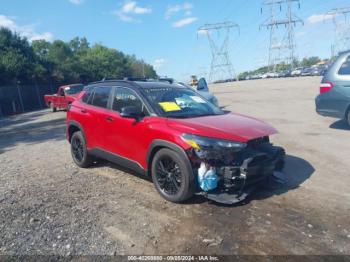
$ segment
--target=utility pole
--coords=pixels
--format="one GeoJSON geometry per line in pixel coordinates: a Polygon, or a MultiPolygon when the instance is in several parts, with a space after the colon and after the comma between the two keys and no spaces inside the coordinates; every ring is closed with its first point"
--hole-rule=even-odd
{"type": "Polygon", "coordinates": [[[206,24],[197,29],[197,33],[205,33],[207,36],[211,50],[212,57],[210,70],[209,77],[209,81],[212,82],[218,80],[222,80],[231,79],[235,78],[235,74],[232,63],[230,59],[229,53],[230,39],[230,33],[232,28],[239,28],[238,24],[228,21],[224,22],[211,24],[206,24]]]}
{"type": "Polygon", "coordinates": [[[261,12],[263,12],[263,7],[269,7],[270,12],[270,16],[260,25],[259,29],[264,27],[270,30],[270,35],[268,61],[268,66],[270,71],[276,72],[277,66],[279,64],[284,63],[291,66],[293,68],[293,63],[296,57],[295,53],[296,47],[294,39],[294,27],[299,24],[303,24],[302,20],[294,14],[293,9],[293,5],[297,4],[300,9],[300,0],[265,0],[261,9],[261,12]],[[284,9],[287,13],[283,14],[284,9]],[[277,14],[276,9],[279,9],[277,14]],[[281,13],[284,15],[277,15],[281,13]]]}
{"type": "Polygon", "coordinates": [[[334,57],[340,52],[348,50],[350,50],[350,22],[348,17],[350,13],[350,5],[349,7],[337,8],[335,8],[331,10],[325,14],[325,18],[331,16],[332,18],[335,29],[335,34],[334,41],[331,47],[331,52],[332,52],[331,56],[334,57]]]}

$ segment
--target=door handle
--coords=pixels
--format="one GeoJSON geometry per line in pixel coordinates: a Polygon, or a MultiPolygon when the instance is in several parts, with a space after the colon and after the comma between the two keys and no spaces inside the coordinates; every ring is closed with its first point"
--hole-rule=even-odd
{"type": "Polygon", "coordinates": [[[109,116],[105,118],[107,119],[106,120],[110,122],[114,121],[113,120],[113,118],[109,116]]]}
{"type": "Polygon", "coordinates": [[[81,109],[81,112],[85,114],[86,113],[88,112],[84,109],[81,109]]]}

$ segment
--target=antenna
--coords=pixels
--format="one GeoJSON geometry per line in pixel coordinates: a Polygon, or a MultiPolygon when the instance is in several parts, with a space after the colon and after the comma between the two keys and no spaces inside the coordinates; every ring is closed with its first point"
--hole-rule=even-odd
{"type": "Polygon", "coordinates": [[[211,24],[206,24],[197,29],[197,33],[204,32],[207,36],[210,46],[212,55],[211,66],[209,76],[209,81],[212,82],[218,80],[222,80],[235,78],[235,74],[232,63],[229,56],[229,50],[230,32],[232,28],[237,28],[239,32],[238,24],[228,21],[224,22],[211,24]],[[216,38],[214,33],[218,33],[216,38]],[[223,35],[225,37],[219,37],[223,35]]]}
{"type": "Polygon", "coordinates": [[[270,17],[265,20],[260,26],[259,29],[264,27],[270,30],[270,37],[268,63],[269,70],[276,72],[277,66],[279,64],[284,63],[291,66],[293,69],[294,65],[295,55],[296,46],[294,40],[294,28],[298,24],[304,24],[302,20],[293,13],[293,3],[297,3],[300,9],[300,0],[264,0],[263,3],[263,7],[269,7],[270,11],[270,17]],[[279,6],[279,13],[281,13],[285,6],[287,13],[280,18],[277,17],[276,10],[279,6]],[[279,26],[282,26],[283,31],[279,30],[279,26]]]}

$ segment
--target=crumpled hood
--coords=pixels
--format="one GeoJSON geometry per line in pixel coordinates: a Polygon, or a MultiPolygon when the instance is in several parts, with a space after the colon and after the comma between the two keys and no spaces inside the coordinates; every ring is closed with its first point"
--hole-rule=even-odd
{"type": "Polygon", "coordinates": [[[257,138],[271,135],[277,133],[277,130],[264,122],[254,118],[234,113],[230,113],[228,114],[184,119],[169,118],[167,123],[169,127],[185,133],[198,135],[215,138],[244,142],[257,138]]]}

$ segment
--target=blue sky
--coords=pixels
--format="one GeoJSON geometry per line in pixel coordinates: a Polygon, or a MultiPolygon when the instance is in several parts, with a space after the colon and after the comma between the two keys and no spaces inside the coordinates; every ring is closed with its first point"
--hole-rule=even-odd
{"type": "MultiPolygon", "coordinates": [[[[240,34],[236,31],[231,32],[230,56],[236,72],[254,69],[267,64],[267,56],[269,33],[266,29],[259,30],[259,25],[270,15],[266,7],[261,15],[261,6],[262,0],[190,0],[186,1],[134,0],[125,1],[111,0],[0,0],[0,26],[6,26],[33,40],[43,38],[48,40],[61,39],[67,41],[76,36],[87,37],[90,43],[101,43],[109,47],[115,48],[128,54],[133,54],[149,63],[154,65],[160,75],[172,76],[180,80],[187,80],[191,74],[205,75],[209,71],[211,56],[208,42],[206,36],[201,34],[197,35],[196,31],[201,25],[229,20],[240,25],[240,34]]],[[[349,0],[301,0],[301,9],[295,8],[295,12],[304,22],[304,26],[298,26],[295,30],[295,37],[297,45],[297,54],[299,58],[316,55],[325,58],[330,56],[330,47],[334,37],[334,28],[331,19],[323,14],[335,7],[344,7],[350,4],[349,0]]]]}

